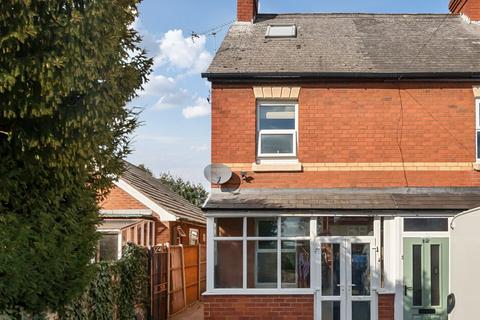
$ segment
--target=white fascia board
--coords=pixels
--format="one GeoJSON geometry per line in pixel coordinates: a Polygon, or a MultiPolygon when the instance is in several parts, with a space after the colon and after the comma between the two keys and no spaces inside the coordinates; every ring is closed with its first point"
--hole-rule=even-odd
{"type": "Polygon", "coordinates": [[[126,192],[140,202],[156,213],[161,221],[175,221],[177,220],[176,216],[170,213],[140,192],[125,181],[121,179],[113,183],[126,192]]]}

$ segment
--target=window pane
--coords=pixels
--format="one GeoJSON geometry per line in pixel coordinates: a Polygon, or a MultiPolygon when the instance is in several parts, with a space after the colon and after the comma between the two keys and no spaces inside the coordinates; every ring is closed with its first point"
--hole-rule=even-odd
{"type": "Polygon", "coordinates": [[[413,257],[412,261],[413,267],[413,277],[412,275],[413,281],[413,306],[422,306],[422,245],[413,245],[413,257]]]}
{"type": "Polygon", "coordinates": [[[317,234],[320,236],[373,236],[373,231],[374,217],[319,217],[317,220],[317,234]]]}
{"type": "Polygon", "coordinates": [[[340,296],[340,244],[336,243],[337,244],[322,244],[321,248],[322,252],[321,259],[322,289],[322,296],[340,296]]]}
{"type": "Polygon", "coordinates": [[[322,315],[321,319],[324,320],[340,320],[340,301],[322,301],[322,315]]]}
{"type": "Polygon", "coordinates": [[[118,259],[118,235],[116,234],[104,234],[100,240],[99,241],[99,255],[98,260],[101,261],[114,261],[118,259]]]}
{"type": "Polygon", "coordinates": [[[368,301],[352,301],[352,320],[369,320],[371,319],[370,302],[368,301]]]}
{"type": "Polygon", "coordinates": [[[310,241],[282,241],[281,258],[281,284],[282,288],[310,288],[310,241]]]}
{"type": "Polygon", "coordinates": [[[285,129],[295,129],[295,106],[260,106],[260,114],[259,129],[262,130],[268,129],[272,130],[285,129]]]}
{"type": "Polygon", "coordinates": [[[448,231],[448,218],[404,218],[404,231],[408,231],[412,232],[419,231],[433,231],[431,232],[440,231],[448,231]]]}
{"type": "Polygon", "coordinates": [[[247,288],[277,288],[277,241],[247,241],[247,288]]]}
{"type": "Polygon", "coordinates": [[[222,237],[243,237],[243,218],[215,218],[214,222],[215,236],[222,237]]]}
{"type": "Polygon", "coordinates": [[[247,218],[247,235],[257,237],[277,237],[277,224],[278,218],[247,218]]]}
{"type": "Polygon", "coordinates": [[[310,236],[310,217],[282,217],[281,220],[281,237],[302,236],[310,236]]]}
{"type": "Polygon", "coordinates": [[[293,146],[293,134],[261,134],[261,154],[290,154],[294,153],[293,146]]]}
{"type": "Polygon", "coordinates": [[[436,306],[440,305],[440,245],[431,245],[431,305],[436,306]]]}
{"type": "Polygon", "coordinates": [[[242,241],[215,241],[215,254],[214,252],[215,267],[214,288],[243,288],[243,246],[242,241]]]}
{"type": "Polygon", "coordinates": [[[365,244],[355,243],[351,245],[352,274],[352,296],[370,296],[370,280],[371,276],[370,269],[370,244],[365,244]]]}
{"type": "Polygon", "coordinates": [[[477,159],[480,159],[480,131],[477,131],[477,159]]]}

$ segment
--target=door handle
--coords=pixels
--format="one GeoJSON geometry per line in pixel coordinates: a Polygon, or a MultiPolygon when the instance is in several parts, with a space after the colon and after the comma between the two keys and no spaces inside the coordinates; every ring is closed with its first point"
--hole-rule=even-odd
{"type": "Polygon", "coordinates": [[[406,285],[404,285],[404,295],[407,296],[407,291],[409,290],[413,290],[413,287],[409,287],[406,285]]]}

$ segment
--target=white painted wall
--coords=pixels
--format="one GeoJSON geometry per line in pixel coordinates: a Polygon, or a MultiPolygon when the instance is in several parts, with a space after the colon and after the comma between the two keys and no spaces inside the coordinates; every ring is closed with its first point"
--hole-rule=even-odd
{"type": "Polygon", "coordinates": [[[450,290],[456,297],[456,305],[449,319],[454,320],[460,320],[473,319],[478,317],[480,294],[480,208],[479,208],[457,215],[452,221],[451,239],[450,290]]]}

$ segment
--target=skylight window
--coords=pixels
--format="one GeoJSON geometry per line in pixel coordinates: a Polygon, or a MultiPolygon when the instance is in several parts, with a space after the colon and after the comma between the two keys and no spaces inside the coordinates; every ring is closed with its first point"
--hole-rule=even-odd
{"type": "Polygon", "coordinates": [[[266,36],[267,37],[275,38],[288,37],[296,37],[296,26],[294,25],[269,25],[267,29],[266,36]]]}

